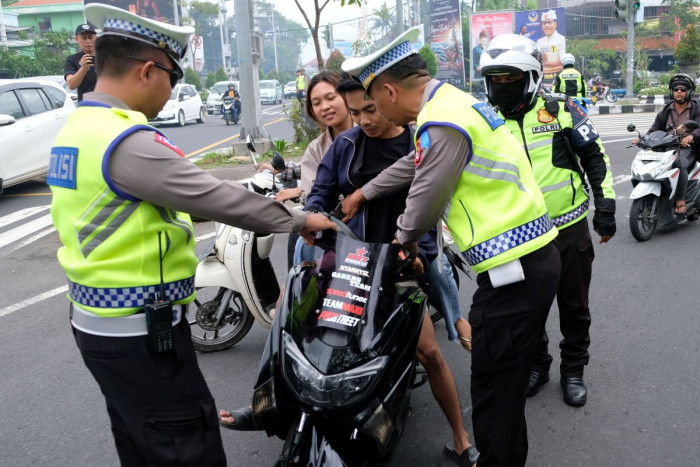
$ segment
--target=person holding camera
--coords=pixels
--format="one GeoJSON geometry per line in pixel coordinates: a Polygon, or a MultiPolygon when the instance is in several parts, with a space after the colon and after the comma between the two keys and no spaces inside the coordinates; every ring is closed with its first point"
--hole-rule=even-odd
{"type": "Polygon", "coordinates": [[[96,33],[93,27],[88,24],[81,24],[76,29],[75,38],[80,47],[81,51],[66,58],[64,64],[64,78],[70,89],[73,90],[77,88],[78,96],[78,101],[82,101],[85,93],[94,91],[97,79],[94,60],[95,50],[96,33]]]}

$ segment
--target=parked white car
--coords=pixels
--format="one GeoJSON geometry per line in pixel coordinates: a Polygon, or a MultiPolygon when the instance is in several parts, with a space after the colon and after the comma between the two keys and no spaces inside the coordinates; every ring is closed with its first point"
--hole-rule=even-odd
{"type": "Polygon", "coordinates": [[[173,88],[170,98],[155,119],[150,119],[149,122],[157,124],[177,124],[182,127],[189,121],[195,121],[198,123],[204,123],[206,116],[206,109],[199,94],[194,86],[187,84],[178,84],[173,88]]]}
{"type": "Polygon", "coordinates": [[[281,85],[278,80],[262,80],[259,82],[260,96],[262,104],[269,103],[275,104],[276,103],[282,103],[283,96],[282,89],[281,85]]]}
{"type": "Polygon", "coordinates": [[[75,110],[75,105],[70,97],[59,84],[44,80],[17,79],[13,80],[0,80],[0,193],[4,188],[33,179],[44,179],[47,174],[51,150],[58,132],[63,126],[71,112],[75,110]]]}
{"type": "Polygon", "coordinates": [[[77,103],[78,97],[77,88],[72,90],[68,86],[63,75],[45,75],[43,76],[39,76],[28,78],[21,78],[24,80],[42,80],[51,81],[56,83],[60,85],[69,95],[74,102],[77,103]]]}
{"type": "Polygon", "coordinates": [[[295,81],[290,81],[284,86],[284,90],[283,93],[285,98],[295,98],[296,96],[296,85],[295,81]]]}
{"type": "Polygon", "coordinates": [[[209,116],[216,112],[218,115],[220,112],[222,101],[221,97],[224,92],[228,90],[228,85],[230,82],[234,83],[236,91],[240,93],[240,88],[239,81],[219,81],[214,84],[210,90],[207,98],[206,105],[209,116]]]}

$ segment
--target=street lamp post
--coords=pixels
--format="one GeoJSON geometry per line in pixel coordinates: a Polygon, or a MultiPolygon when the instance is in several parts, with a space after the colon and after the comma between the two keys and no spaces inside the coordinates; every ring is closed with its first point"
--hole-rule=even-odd
{"type": "Polygon", "coordinates": [[[275,70],[278,77],[279,77],[278,64],[277,54],[276,41],[276,30],[274,16],[274,5],[272,5],[271,8],[271,21],[272,25],[273,43],[274,54],[275,64],[275,70]]]}

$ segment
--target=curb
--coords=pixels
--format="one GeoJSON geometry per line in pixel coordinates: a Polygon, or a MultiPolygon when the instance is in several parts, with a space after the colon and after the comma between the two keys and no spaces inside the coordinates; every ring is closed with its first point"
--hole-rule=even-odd
{"type": "Polygon", "coordinates": [[[663,105],[653,104],[629,104],[625,105],[594,106],[587,107],[589,115],[625,114],[629,113],[658,112],[663,109],[663,105]]]}

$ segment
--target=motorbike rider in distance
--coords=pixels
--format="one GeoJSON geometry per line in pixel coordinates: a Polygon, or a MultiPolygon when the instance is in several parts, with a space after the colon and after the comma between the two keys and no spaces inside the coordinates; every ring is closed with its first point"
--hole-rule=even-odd
{"type": "MultiPolygon", "coordinates": [[[[692,100],[695,89],[695,82],[686,74],[680,73],[673,76],[669,82],[669,93],[671,100],[657,115],[654,122],[646,134],[650,134],[654,131],[664,131],[670,134],[677,134],[682,148],[687,148],[679,151],[679,157],[673,162],[673,167],[680,169],[679,177],[675,197],[675,213],[679,215],[684,214],[686,210],[684,197],[688,181],[688,174],[687,170],[697,158],[697,146],[691,143],[696,143],[700,137],[700,129],[696,129],[691,133],[686,132],[682,122],[693,120],[700,123],[700,104],[692,100]]],[[[636,137],[631,143],[636,144],[640,141],[636,137]]]]}
{"type": "MultiPolygon", "coordinates": [[[[234,99],[233,107],[235,116],[234,121],[238,121],[238,115],[240,115],[241,109],[240,97],[239,93],[236,89],[234,82],[229,82],[228,86],[228,90],[223,93],[221,97],[222,101],[225,98],[229,97],[234,99]]],[[[221,108],[222,119],[225,119],[225,113],[223,102],[221,108]]]]}

